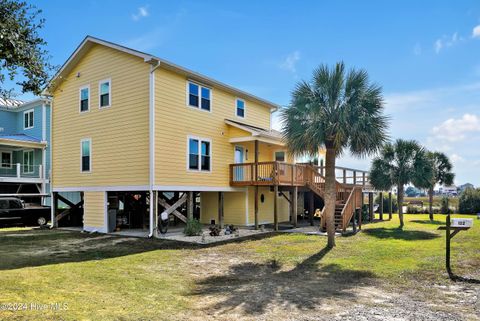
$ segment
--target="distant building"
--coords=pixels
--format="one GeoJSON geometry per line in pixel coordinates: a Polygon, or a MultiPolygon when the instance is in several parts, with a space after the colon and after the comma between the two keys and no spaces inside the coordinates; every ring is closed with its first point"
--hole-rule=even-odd
{"type": "Polygon", "coordinates": [[[455,185],[452,185],[448,186],[443,186],[439,188],[439,194],[445,196],[457,196],[458,194],[458,190],[456,186],[455,185]]]}
{"type": "Polygon", "coordinates": [[[475,188],[473,184],[469,183],[465,183],[465,184],[459,186],[458,189],[459,193],[463,192],[465,189],[470,188],[475,188]]]}

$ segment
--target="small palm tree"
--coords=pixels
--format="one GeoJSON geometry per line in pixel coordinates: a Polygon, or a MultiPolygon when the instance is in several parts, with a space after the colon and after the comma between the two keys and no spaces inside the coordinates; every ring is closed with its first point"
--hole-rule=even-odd
{"type": "Polygon", "coordinates": [[[434,187],[436,184],[445,185],[449,185],[453,184],[454,179],[455,175],[452,171],[452,165],[448,157],[444,153],[438,152],[428,152],[428,156],[432,164],[433,172],[433,177],[431,183],[429,187],[429,217],[432,222],[434,218],[433,213],[433,197],[434,187]]]}
{"type": "Polygon", "coordinates": [[[389,143],[384,146],[379,156],[373,160],[370,175],[370,183],[375,189],[382,190],[389,190],[396,185],[399,213],[400,227],[404,227],[403,212],[404,186],[408,184],[412,184],[419,188],[428,188],[431,184],[433,177],[433,172],[431,163],[424,148],[419,145],[416,141],[398,139],[393,144],[389,143]]]}
{"type": "Polygon", "coordinates": [[[302,81],[297,84],[293,92],[290,107],[282,110],[281,117],[284,125],[283,132],[290,153],[296,156],[315,156],[320,148],[326,148],[325,193],[325,206],[328,240],[328,246],[332,248],[335,244],[335,234],[334,215],[336,199],[336,191],[335,168],[336,157],[348,150],[355,156],[363,156],[375,153],[387,139],[387,131],[388,119],[383,115],[383,99],[380,87],[369,82],[367,71],[353,69],[346,72],[344,62],[339,62],[332,69],[323,64],[313,71],[313,78],[310,82],[302,81]]]}

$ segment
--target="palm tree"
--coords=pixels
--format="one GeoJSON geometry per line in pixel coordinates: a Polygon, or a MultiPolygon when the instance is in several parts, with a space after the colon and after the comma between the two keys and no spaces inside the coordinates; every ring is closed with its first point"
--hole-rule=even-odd
{"type": "Polygon", "coordinates": [[[446,155],[440,152],[428,152],[428,156],[432,164],[433,172],[433,177],[431,183],[429,187],[429,217],[432,222],[434,218],[433,213],[433,194],[435,184],[445,185],[449,185],[453,184],[455,174],[451,172],[453,166],[446,155]]]}
{"type": "Polygon", "coordinates": [[[399,212],[400,226],[402,229],[404,225],[403,214],[404,186],[411,183],[419,188],[427,188],[431,185],[433,174],[431,163],[424,148],[419,145],[416,141],[398,139],[393,144],[389,143],[384,146],[379,156],[373,160],[370,175],[370,183],[375,189],[382,190],[389,190],[396,185],[399,212]]]}
{"type": "Polygon", "coordinates": [[[375,153],[387,139],[386,128],[388,124],[388,120],[383,113],[384,108],[381,87],[370,83],[367,72],[363,70],[346,70],[343,61],[330,68],[324,64],[314,70],[311,82],[302,81],[297,84],[293,92],[290,107],[281,111],[281,118],[284,124],[283,133],[289,152],[296,156],[315,156],[320,148],[326,148],[325,193],[325,209],[329,248],[335,246],[335,234],[334,215],[336,199],[336,190],[335,169],[336,157],[348,150],[353,155],[361,157],[375,153]]]}

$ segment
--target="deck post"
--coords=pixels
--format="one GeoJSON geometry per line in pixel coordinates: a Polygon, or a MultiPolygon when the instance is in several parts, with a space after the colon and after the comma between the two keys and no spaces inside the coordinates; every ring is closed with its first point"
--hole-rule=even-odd
{"type": "Polygon", "coordinates": [[[52,197],[51,216],[51,227],[54,228],[58,227],[58,223],[56,219],[56,213],[58,206],[58,201],[57,192],[52,192],[52,197]]]}
{"type": "Polygon", "coordinates": [[[193,191],[188,191],[187,194],[187,218],[188,220],[192,220],[193,219],[194,203],[194,198],[193,191]]]}
{"type": "Polygon", "coordinates": [[[258,213],[259,203],[259,189],[258,185],[255,185],[254,188],[254,216],[255,226],[255,230],[258,230],[259,226],[259,217],[258,213]]]}
{"type": "Polygon", "coordinates": [[[347,173],[346,169],[343,169],[343,183],[346,184],[347,182],[347,173]]]}
{"type": "Polygon", "coordinates": [[[291,196],[292,200],[291,206],[293,207],[293,225],[296,229],[297,225],[298,209],[298,186],[294,186],[293,189],[293,195],[291,196]]]}
{"type": "Polygon", "coordinates": [[[373,192],[369,192],[368,196],[369,198],[369,219],[371,223],[374,219],[374,214],[373,197],[373,192]]]}
{"type": "Polygon", "coordinates": [[[258,180],[258,170],[259,152],[259,142],[260,141],[256,140],[254,142],[254,160],[255,164],[254,175],[254,181],[257,182],[258,180]]]}
{"type": "Polygon", "coordinates": [[[277,231],[278,231],[278,200],[277,202],[278,194],[278,184],[275,183],[274,188],[274,230],[277,231]]]}
{"type": "Polygon", "coordinates": [[[366,182],[366,174],[364,171],[362,174],[362,184],[363,188],[365,188],[366,182]]]}
{"type": "Polygon", "coordinates": [[[309,194],[309,215],[310,225],[313,226],[314,226],[314,220],[313,220],[315,208],[314,210],[314,195],[312,191],[310,191],[309,194]]]}
{"type": "Polygon", "coordinates": [[[389,201],[389,220],[392,220],[393,205],[392,196],[392,192],[390,191],[388,196],[389,198],[388,203],[389,201]]]}
{"type": "Polygon", "coordinates": [[[224,217],[224,194],[223,192],[219,192],[218,195],[218,220],[220,228],[223,229],[224,225],[223,219],[224,217]]]}
{"type": "MultiPolygon", "coordinates": [[[[155,231],[158,225],[158,191],[156,191],[154,190],[150,196],[150,201],[153,205],[153,222],[151,222],[149,223],[153,225],[152,231],[155,231]]],[[[155,237],[155,233],[151,236],[155,237]]]]}
{"type": "Polygon", "coordinates": [[[383,197],[383,192],[380,192],[379,195],[379,212],[380,220],[384,221],[383,220],[383,206],[384,202],[383,197]]]}
{"type": "Polygon", "coordinates": [[[353,172],[353,185],[356,185],[357,183],[357,177],[355,169],[353,172]]]}

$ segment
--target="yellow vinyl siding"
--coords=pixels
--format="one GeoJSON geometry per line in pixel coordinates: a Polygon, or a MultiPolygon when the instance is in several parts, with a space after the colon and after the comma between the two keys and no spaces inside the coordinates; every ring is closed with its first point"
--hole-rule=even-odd
{"type": "MultiPolygon", "coordinates": [[[[259,191],[258,195],[259,199],[258,207],[259,211],[259,224],[273,223],[274,219],[274,192],[270,191],[270,187],[259,187],[259,191]],[[262,203],[260,199],[262,194],[264,195],[264,202],[262,203]]],[[[290,212],[289,208],[289,204],[287,200],[282,196],[277,196],[278,210],[278,218],[279,222],[285,222],[289,221],[290,212]]],[[[254,191],[254,187],[250,187],[248,190],[249,205],[248,206],[249,225],[254,224],[254,199],[255,195],[254,191]]],[[[289,192],[284,193],[290,198],[289,192]]]]}
{"type": "MultiPolygon", "coordinates": [[[[246,225],[246,192],[224,192],[224,224],[242,225],[246,225]]],[[[209,225],[212,219],[218,224],[218,192],[201,192],[201,223],[209,225]]]]}
{"type": "Polygon", "coordinates": [[[54,188],[69,187],[131,185],[147,185],[149,181],[149,66],[140,58],[103,46],[95,44],[77,64],[55,91],[52,118],[52,182],[54,188]],[[92,143],[91,147],[92,165],[91,173],[80,173],[80,141],[85,138],[91,138],[92,143]],[[111,78],[111,107],[99,109],[99,81],[111,78]],[[90,111],[80,114],[79,109],[79,87],[90,84],[90,111]]]}
{"type": "MultiPolygon", "coordinates": [[[[186,77],[163,69],[158,69],[155,73],[156,119],[156,156],[155,185],[229,187],[229,166],[234,160],[233,144],[229,143],[230,135],[230,126],[225,125],[225,119],[234,119],[236,96],[213,87],[211,91],[211,113],[187,106],[187,81],[186,77]],[[211,172],[196,172],[187,170],[187,156],[188,148],[187,139],[188,135],[211,140],[211,172]]],[[[247,111],[247,117],[243,121],[252,125],[266,128],[270,128],[270,109],[266,106],[262,106],[245,99],[247,111]]]]}
{"type": "Polygon", "coordinates": [[[105,192],[84,192],[84,226],[91,227],[96,227],[100,228],[104,227],[105,221],[105,192]]]}

